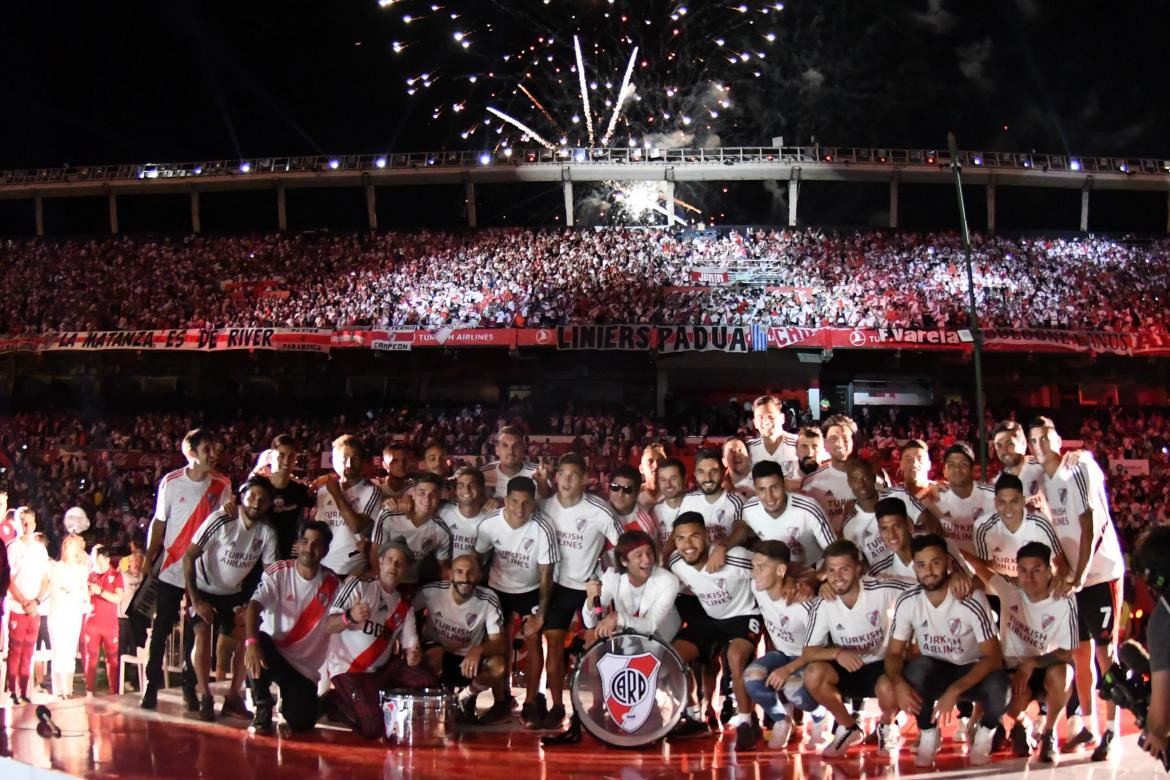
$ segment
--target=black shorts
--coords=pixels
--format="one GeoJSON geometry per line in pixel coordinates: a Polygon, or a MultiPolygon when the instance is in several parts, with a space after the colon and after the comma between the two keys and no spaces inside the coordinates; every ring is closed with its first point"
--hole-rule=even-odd
{"type": "Polygon", "coordinates": [[[706,614],[698,598],[692,594],[681,594],[676,597],[675,605],[684,626],[694,622],[701,622],[709,619],[706,614]]]}
{"type": "Polygon", "coordinates": [[[551,594],[550,601],[543,625],[543,631],[567,631],[575,616],[579,615],[586,598],[586,591],[569,588],[555,583],[551,594]]]}
{"type": "MultiPolygon", "coordinates": [[[[206,593],[198,590],[198,597],[202,600],[210,603],[214,611],[214,627],[218,629],[221,634],[230,634],[234,632],[237,612],[246,606],[251,597],[244,592],[224,595],[206,593]]],[[[205,622],[192,608],[192,625],[199,625],[205,622]]]]}
{"type": "Polygon", "coordinates": [[[885,662],[880,660],[865,664],[855,672],[849,672],[836,661],[829,662],[838,675],[838,690],[843,699],[858,699],[871,698],[875,696],[876,684],[885,671],[885,662]]]}
{"type": "Polygon", "coordinates": [[[1119,607],[1120,580],[1112,580],[1083,588],[1075,594],[1080,628],[1079,637],[1081,641],[1093,641],[1098,645],[1115,645],[1118,640],[1118,630],[1117,611],[1119,607]]]}
{"type": "Polygon", "coordinates": [[[522,618],[528,617],[539,605],[540,590],[537,588],[527,592],[517,593],[511,593],[495,590],[498,596],[502,616],[506,625],[511,625],[510,618],[514,613],[522,618]]]}
{"type": "Polygon", "coordinates": [[[471,684],[472,680],[463,675],[461,666],[466,657],[444,650],[442,657],[440,681],[443,685],[452,688],[462,688],[471,684]]]}
{"type": "Polygon", "coordinates": [[[747,641],[754,647],[758,645],[762,627],[762,618],[758,615],[747,615],[721,619],[706,617],[702,620],[687,623],[676,635],[675,641],[686,641],[698,648],[698,660],[704,663],[709,663],[719,657],[721,651],[734,639],[742,639],[747,641]]]}

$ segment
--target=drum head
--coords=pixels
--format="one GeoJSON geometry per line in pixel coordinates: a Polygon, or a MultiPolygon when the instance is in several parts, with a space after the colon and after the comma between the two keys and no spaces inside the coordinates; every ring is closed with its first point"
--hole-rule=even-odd
{"type": "Polygon", "coordinates": [[[633,747],[647,744],[663,737],[676,725],[686,706],[688,698],[688,679],[685,666],[673,648],[655,638],[626,632],[598,641],[582,654],[572,681],[571,696],[574,711],[586,729],[601,741],[620,747],[633,747]]]}

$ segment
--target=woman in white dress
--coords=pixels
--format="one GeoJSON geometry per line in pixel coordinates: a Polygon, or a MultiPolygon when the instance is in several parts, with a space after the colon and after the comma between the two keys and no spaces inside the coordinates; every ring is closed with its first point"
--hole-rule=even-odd
{"type": "Polygon", "coordinates": [[[50,571],[50,591],[52,599],[47,621],[51,645],[51,660],[52,692],[61,699],[65,699],[72,695],[79,641],[83,618],[90,607],[88,587],[89,563],[82,536],[70,533],[62,542],[60,559],[52,564],[50,571]]]}

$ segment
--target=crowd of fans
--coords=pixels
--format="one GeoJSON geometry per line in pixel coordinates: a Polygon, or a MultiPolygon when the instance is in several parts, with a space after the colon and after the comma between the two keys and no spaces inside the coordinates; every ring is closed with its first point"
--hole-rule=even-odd
{"type": "MultiPolygon", "coordinates": [[[[241,237],[113,238],[86,241],[10,240],[0,243],[0,271],[9,282],[0,333],[163,328],[404,326],[497,328],[589,323],[765,323],[794,326],[941,327],[966,324],[966,286],[961,239],[953,234],[763,230],[713,237],[648,230],[499,230],[469,233],[433,232],[336,235],[318,232],[241,237]],[[727,272],[729,282],[696,287],[690,272],[701,269],[727,272]]],[[[1170,242],[1123,242],[1095,236],[1070,239],[990,237],[974,236],[974,278],[984,325],[1162,333],[1170,308],[1161,298],[1170,287],[1170,242]]]]}
{"type": "MultiPolygon", "coordinates": [[[[573,406],[539,414],[521,403],[501,408],[478,405],[445,408],[420,406],[362,410],[316,417],[236,414],[222,417],[173,412],[85,417],[76,413],[26,413],[0,419],[0,457],[7,462],[3,476],[12,504],[30,504],[53,539],[60,538],[65,510],[78,505],[87,512],[96,535],[114,546],[125,546],[134,535],[144,532],[154,511],[155,489],[161,476],[184,463],[176,445],[186,430],[202,425],[213,428],[224,441],[217,468],[239,483],[249,474],[259,450],[278,433],[289,432],[303,451],[296,471],[309,477],[329,469],[321,457],[340,430],[357,432],[376,454],[390,440],[405,440],[421,457],[429,444],[441,443],[453,468],[461,463],[480,465],[494,459],[496,430],[505,425],[517,425],[529,431],[529,460],[552,459],[571,449],[587,457],[590,489],[602,493],[615,467],[638,462],[645,446],[658,442],[669,455],[690,456],[702,443],[728,436],[755,437],[751,414],[737,399],[663,420],[629,407],[573,406]]],[[[1115,522],[1124,542],[1132,542],[1143,528],[1167,522],[1170,503],[1170,417],[1165,411],[1106,407],[1068,422],[1066,437],[1080,440],[1107,472],[1115,522]],[[1120,466],[1120,461],[1147,461],[1149,473],[1133,473],[1120,466]]],[[[942,479],[943,451],[952,444],[977,440],[970,407],[954,403],[940,408],[860,407],[854,411],[860,430],[855,450],[900,482],[898,446],[909,438],[929,443],[932,479],[942,479]]],[[[999,418],[991,409],[986,416],[989,431],[999,418]]],[[[989,461],[993,479],[999,468],[993,456],[989,461]]],[[[789,428],[801,422],[790,415],[789,428]]]]}

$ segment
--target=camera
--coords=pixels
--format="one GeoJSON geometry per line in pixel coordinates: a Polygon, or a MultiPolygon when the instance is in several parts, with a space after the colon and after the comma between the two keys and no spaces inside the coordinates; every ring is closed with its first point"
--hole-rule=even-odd
{"type": "MultiPolygon", "coordinates": [[[[1139,737],[1139,746],[1144,748],[1145,728],[1151,696],[1151,672],[1149,655],[1143,647],[1133,640],[1129,640],[1120,646],[1117,660],[1102,674],[1097,687],[1101,697],[1132,713],[1138,726],[1143,732],[1139,737]]],[[[1163,756],[1162,764],[1170,772],[1170,756],[1163,756]]]]}

